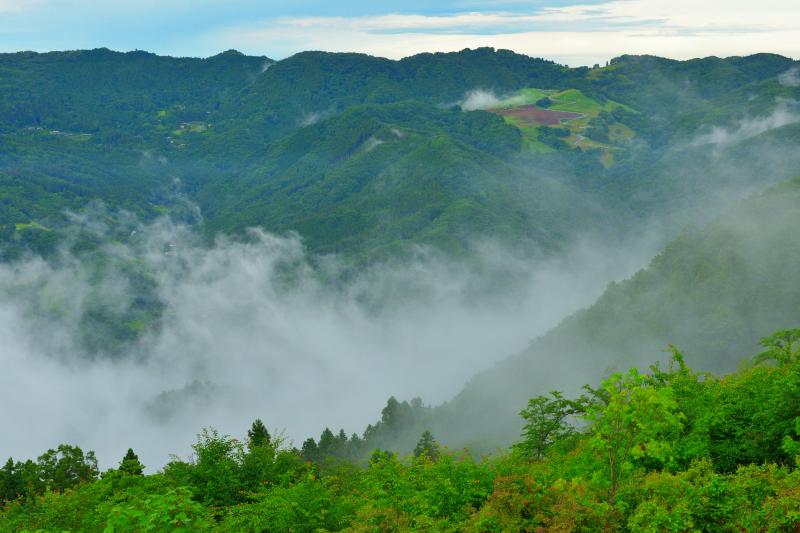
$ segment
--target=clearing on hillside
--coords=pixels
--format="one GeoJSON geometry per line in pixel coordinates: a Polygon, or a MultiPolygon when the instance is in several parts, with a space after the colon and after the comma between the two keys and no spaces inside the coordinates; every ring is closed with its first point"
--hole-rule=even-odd
{"type": "Polygon", "coordinates": [[[538,107],[534,105],[523,105],[519,107],[491,110],[503,116],[514,117],[527,125],[533,126],[542,125],[552,126],[560,124],[562,120],[572,120],[584,117],[584,115],[580,113],[561,111],[555,111],[538,107]]]}

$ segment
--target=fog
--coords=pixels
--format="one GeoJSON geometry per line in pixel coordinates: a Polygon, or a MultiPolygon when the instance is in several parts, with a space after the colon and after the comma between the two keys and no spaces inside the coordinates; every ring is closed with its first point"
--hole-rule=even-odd
{"type": "Polygon", "coordinates": [[[500,97],[491,91],[483,89],[474,89],[467,92],[458,104],[464,111],[484,110],[488,109],[495,108],[502,102],[511,105],[520,105],[524,103],[524,98],[520,95],[504,97],[500,97]]]}
{"type": "Polygon", "coordinates": [[[419,248],[406,260],[373,266],[355,276],[343,276],[344,266],[338,258],[309,258],[299,237],[278,237],[254,230],[245,243],[222,239],[207,247],[189,228],[162,219],[144,226],[129,218],[122,239],[113,240],[100,215],[75,221],[81,229],[111,242],[87,259],[64,252],[50,262],[34,257],[0,267],[0,360],[4,372],[0,373],[0,426],[12,429],[4,435],[0,457],[28,458],[64,441],[96,450],[102,467],[114,467],[130,446],[152,470],[163,465],[172,453],[187,455],[199,429],[209,425],[240,438],[256,416],[297,443],[329,426],[359,433],[378,417],[390,394],[405,400],[418,396],[431,405],[451,398],[471,375],[524,348],[532,338],[556,324],[562,317],[596,298],[610,279],[620,279],[645,263],[659,244],[649,238],[628,247],[622,255],[589,240],[574,243],[569,253],[552,259],[527,260],[487,243],[476,244],[480,268],[466,268],[467,262],[448,260],[431,250],[419,248]],[[86,349],[85,332],[105,316],[120,317],[150,290],[163,304],[162,317],[131,342],[105,343],[93,351],[86,349]],[[129,271],[143,272],[151,285],[131,282],[129,271]],[[103,311],[88,323],[91,308],[103,311]]]}
{"type": "Polygon", "coordinates": [[[782,85],[790,87],[800,87],[800,67],[794,67],[784,72],[778,76],[778,80],[782,85]]]}
{"type": "Polygon", "coordinates": [[[768,115],[760,117],[750,117],[739,121],[732,127],[725,127],[715,126],[697,137],[694,142],[697,145],[725,145],[742,141],[784,126],[800,122],[800,107],[796,101],[781,100],[777,102],[773,111],[768,115]]]}

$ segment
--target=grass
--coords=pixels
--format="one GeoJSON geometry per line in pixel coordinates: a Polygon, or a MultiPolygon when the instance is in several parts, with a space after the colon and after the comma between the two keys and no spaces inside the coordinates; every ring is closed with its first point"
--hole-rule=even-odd
{"type": "MultiPolygon", "coordinates": [[[[601,160],[605,166],[613,165],[613,153],[614,147],[583,137],[584,133],[592,121],[603,111],[611,111],[620,107],[630,110],[627,106],[611,100],[601,103],[587,96],[577,89],[568,89],[563,91],[547,90],[535,88],[526,88],[500,102],[497,108],[508,109],[525,105],[530,105],[547,96],[552,102],[550,110],[576,113],[580,113],[583,117],[563,121],[561,125],[553,127],[568,129],[571,135],[564,140],[569,144],[584,149],[600,149],[604,152],[601,160]]],[[[523,137],[523,149],[537,153],[545,153],[554,152],[553,148],[539,141],[539,127],[527,124],[514,117],[504,116],[505,121],[521,130],[523,137]]],[[[630,139],[636,135],[631,129],[623,124],[613,124],[609,129],[609,136],[613,143],[630,139]]]]}
{"type": "Polygon", "coordinates": [[[632,129],[625,125],[620,123],[616,123],[609,126],[609,136],[614,142],[620,141],[624,141],[632,139],[635,135],[635,133],[632,129]]]}
{"type": "Polygon", "coordinates": [[[202,133],[207,132],[208,126],[205,122],[199,121],[194,122],[189,122],[182,124],[182,127],[175,129],[172,133],[177,136],[183,135],[188,132],[195,133],[202,133]]]}
{"type": "Polygon", "coordinates": [[[506,122],[520,129],[522,134],[523,146],[523,150],[530,151],[537,153],[550,153],[555,151],[553,148],[539,141],[539,127],[533,127],[522,122],[519,118],[510,116],[503,116],[506,122]]]}
{"type": "Polygon", "coordinates": [[[28,229],[36,229],[44,231],[51,231],[53,230],[42,225],[35,221],[32,221],[27,223],[19,223],[15,224],[16,231],[22,231],[28,229]]]}

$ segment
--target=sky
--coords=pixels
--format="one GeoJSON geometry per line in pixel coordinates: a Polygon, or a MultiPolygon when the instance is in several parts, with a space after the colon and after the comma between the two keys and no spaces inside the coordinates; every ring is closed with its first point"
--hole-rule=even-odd
{"type": "Polygon", "coordinates": [[[120,51],[145,50],[165,55],[205,57],[230,49],[280,60],[302,50],[353,51],[397,59],[422,52],[452,51],[483,46],[503,48],[573,66],[592,65],[626,53],[651,54],[680,59],[696,57],[743,55],[767,51],[800,58],[800,3],[796,0],[596,0],[499,0],[445,0],[436,2],[417,0],[330,1],[326,0],[113,0],[0,0],[0,52],[66,50],[105,47],[120,51]]]}

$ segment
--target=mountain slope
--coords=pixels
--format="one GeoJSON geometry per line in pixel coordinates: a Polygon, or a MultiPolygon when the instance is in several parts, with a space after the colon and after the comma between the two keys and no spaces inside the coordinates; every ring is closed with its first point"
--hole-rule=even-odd
{"type": "Polygon", "coordinates": [[[464,250],[479,240],[490,239],[521,248],[555,249],[581,229],[588,230],[594,217],[603,216],[590,199],[553,180],[541,178],[513,162],[520,145],[519,133],[496,116],[480,112],[467,113],[444,110],[411,101],[396,104],[356,106],[316,124],[301,128],[269,147],[261,160],[231,180],[203,183],[197,196],[212,229],[232,231],[262,223],[276,231],[296,230],[306,238],[308,246],[315,251],[376,250],[409,242],[432,244],[451,251],[464,250]]]}
{"type": "Polygon", "coordinates": [[[203,230],[241,235],[251,225],[275,232],[299,231],[312,253],[338,252],[350,257],[380,257],[420,243],[462,253],[471,240],[487,239],[548,253],[564,249],[575,235],[598,230],[621,238],[638,225],[663,224],[669,236],[688,221],[702,219],[747,192],[787,177],[800,158],[794,144],[795,108],[777,124],[770,117],[798,96],[798,88],[781,85],[776,77],[794,64],[789,58],[765,54],[741,58],[710,58],[682,62],[650,57],[622,56],[603,69],[570,68],[503,50],[484,48],[444,54],[422,54],[396,61],[356,54],[302,53],[279,62],[228,52],[207,59],[165,58],[142,52],[117,53],[106,50],[0,54],[0,185],[6,195],[0,214],[0,236],[8,258],[32,246],[38,252],[52,247],[68,223],[65,211],[80,211],[99,199],[112,210],[123,208],[147,219],[161,213],[185,217],[186,199],[201,205],[203,230]],[[504,97],[522,91],[579,96],[596,107],[564,143],[556,127],[523,131],[484,111],[461,112],[456,104],[476,88],[504,97]],[[712,126],[733,129],[754,121],[768,126],[727,146],[693,144],[712,126]],[[547,153],[530,152],[525,146],[545,146],[547,153]]]}
{"type": "Polygon", "coordinates": [[[669,343],[678,346],[692,365],[706,370],[729,371],[743,358],[758,352],[757,341],[775,329],[795,327],[800,321],[800,239],[796,230],[800,225],[800,177],[749,198],[703,228],[686,231],[651,262],[650,266],[624,282],[611,284],[596,303],[564,320],[559,326],[532,343],[529,349],[476,376],[454,400],[440,408],[441,432],[454,435],[459,443],[481,434],[500,443],[515,437],[520,429],[516,411],[524,406],[528,398],[555,389],[574,390],[613,368],[621,370],[632,364],[645,364],[653,360],[669,343]]]}

